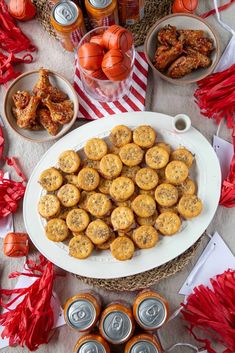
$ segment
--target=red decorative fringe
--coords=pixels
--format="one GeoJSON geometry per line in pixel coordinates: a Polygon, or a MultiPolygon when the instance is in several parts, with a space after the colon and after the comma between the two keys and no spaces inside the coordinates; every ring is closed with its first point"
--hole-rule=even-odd
{"type": "Polygon", "coordinates": [[[4,140],[3,131],[0,125],[0,160],[1,160],[3,156],[4,144],[4,140]]]}
{"type": "MultiPolygon", "coordinates": [[[[212,74],[197,83],[199,87],[195,92],[194,97],[196,98],[196,102],[200,109],[202,115],[210,119],[214,119],[218,125],[222,119],[226,120],[228,128],[233,128],[233,136],[234,153],[235,151],[235,63],[231,67],[221,72],[212,74]]],[[[227,178],[223,182],[221,191],[220,204],[225,207],[230,208],[235,206],[235,153],[230,166],[230,170],[227,178]]]]}
{"type": "Polygon", "coordinates": [[[18,58],[13,55],[25,50],[31,52],[36,51],[36,46],[32,45],[29,39],[16,25],[13,19],[9,13],[6,5],[4,0],[0,0],[0,49],[10,54],[8,56],[0,52],[0,84],[4,84],[10,80],[16,78],[21,73],[15,70],[13,64],[21,62],[27,63],[31,63],[33,59],[32,54],[25,54],[22,58],[18,58]]]}
{"type": "Polygon", "coordinates": [[[23,181],[27,181],[27,179],[20,167],[19,164],[19,163],[16,157],[12,157],[12,158],[5,157],[5,159],[8,165],[13,167],[18,175],[20,176],[23,181]]]}
{"type": "Polygon", "coordinates": [[[203,79],[198,82],[199,88],[194,92],[195,101],[199,107],[202,115],[210,119],[214,119],[218,125],[223,118],[227,119],[227,125],[229,128],[233,128],[235,115],[235,63],[231,67],[221,72],[214,73],[203,79]]]}
{"type": "Polygon", "coordinates": [[[189,330],[198,341],[203,343],[209,353],[217,353],[212,348],[208,337],[210,337],[223,345],[226,349],[223,353],[231,353],[235,352],[235,270],[227,270],[222,274],[217,276],[213,279],[210,280],[213,289],[211,289],[202,285],[194,289],[194,293],[189,296],[187,300],[187,304],[181,304],[184,308],[182,312],[184,318],[190,325],[189,330]],[[196,328],[203,332],[203,336],[208,338],[199,338],[195,333],[196,328]]]}
{"type": "Polygon", "coordinates": [[[13,289],[0,289],[0,295],[6,296],[17,295],[6,304],[0,299],[0,305],[8,311],[0,315],[0,324],[5,327],[0,337],[9,339],[9,345],[12,346],[18,345],[25,346],[31,351],[36,350],[40,345],[48,342],[52,336],[51,331],[53,327],[54,321],[53,311],[51,305],[52,290],[54,277],[55,277],[53,264],[41,255],[39,258],[39,264],[31,260],[27,260],[26,264],[30,269],[30,273],[26,267],[27,273],[13,272],[8,278],[14,278],[20,276],[36,277],[37,278],[34,283],[27,288],[13,289]],[[18,299],[23,299],[13,310],[11,307],[18,299]]]}
{"type": "Polygon", "coordinates": [[[3,171],[0,171],[0,218],[5,217],[11,213],[13,213],[17,210],[18,206],[18,202],[24,195],[26,187],[25,186],[22,182],[17,182],[7,179],[5,179],[3,175],[3,171]]]}

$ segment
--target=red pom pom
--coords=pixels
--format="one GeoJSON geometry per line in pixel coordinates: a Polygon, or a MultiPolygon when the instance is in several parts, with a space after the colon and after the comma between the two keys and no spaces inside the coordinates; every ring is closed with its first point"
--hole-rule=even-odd
{"type": "Polygon", "coordinates": [[[12,300],[6,304],[0,299],[0,305],[8,311],[0,314],[0,323],[4,328],[1,334],[1,338],[8,338],[10,346],[20,345],[21,347],[26,346],[29,350],[34,351],[42,344],[48,342],[52,335],[51,332],[54,322],[53,311],[51,305],[52,290],[54,277],[54,268],[52,263],[47,260],[42,256],[39,257],[39,264],[29,260],[25,264],[30,268],[30,272],[22,273],[16,272],[11,274],[8,278],[14,278],[22,275],[37,278],[29,287],[16,289],[0,289],[0,295],[9,297],[13,294],[16,294],[12,300]],[[13,309],[10,307],[18,300],[21,302],[13,309]]]}
{"type": "Polygon", "coordinates": [[[226,353],[230,353],[235,352],[235,270],[229,270],[220,275],[217,275],[215,279],[210,279],[212,289],[209,288],[202,285],[194,289],[194,293],[189,296],[186,304],[181,304],[184,308],[182,311],[184,318],[190,325],[189,329],[196,339],[200,342],[205,342],[205,347],[209,353],[216,353],[211,347],[208,337],[212,338],[227,348],[226,353]],[[198,338],[199,334],[195,335],[195,329],[201,329],[196,331],[201,333],[202,337],[198,338]]]}

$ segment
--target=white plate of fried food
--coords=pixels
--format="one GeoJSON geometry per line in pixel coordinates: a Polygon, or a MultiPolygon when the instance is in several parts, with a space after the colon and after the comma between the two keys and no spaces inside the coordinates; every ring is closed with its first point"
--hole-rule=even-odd
{"type": "Polygon", "coordinates": [[[221,178],[220,166],[214,150],[204,136],[193,127],[185,133],[177,134],[172,129],[172,117],[160,113],[144,112],[132,112],[101,119],[89,123],[71,132],[49,149],[35,168],[28,183],[24,199],[24,222],[31,239],[40,252],[57,265],[70,272],[93,278],[116,278],[136,274],[161,265],[180,255],[196,242],[212,220],[217,208],[220,194],[221,178]]]}
{"type": "Polygon", "coordinates": [[[4,107],[5,118],[9,124],[18,134],[27,139],[34,142],[43,142],[59,138],[69,130],[77,118],[78,108],[78,98],[76,92],[70,83],[61,74],[41,68],[40,70],[28,72],[16,78],[7,91],[5,96],[4,107]]]}

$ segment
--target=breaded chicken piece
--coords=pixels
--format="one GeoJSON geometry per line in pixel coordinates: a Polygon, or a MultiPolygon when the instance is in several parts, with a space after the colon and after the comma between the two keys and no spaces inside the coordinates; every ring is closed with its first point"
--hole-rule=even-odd
{"type": "Polygon", "coordinates": [[[163,27],[158,33],[157,40],[162,44],[167,44],[172,46],[176,45],[178,41],[177,36],[178,38],[178,35],[176,27],[170,25],[163,27]]]}
{"type": "Polygon", "coordinates": [[[23,109],[27,106],[30,100],[30,93],[27,91],[17,91],[12,97],[14,103],[16,107],[16,108],[23,109]]]}
{"type": "Polygon", "coordinates": [[[50,112],[49,110],[45,108],[40,108],[42,109],[38,109],[37,113],[39,122],[48,132],[50,134],[53,136],[57,135],[57,134],[59,130],[59,125],[58,123],[53,121],[51,117],[50,112]]]}
{"type": "Polygon", "coordinates": [[[31,96],[28,105],[23,109],[16,108],[12,110],[17,120],[17,125],[21,128],[27,129],[29,128],[30,129],[31,127],[36,125],[36,119],[37,113],[36,115],[37,108],[39,104],[40,100],[40,98],[35,96],[31,96]]]}
{"type": "Polygon", "coordinates": [[[178,41],[175,46],[174,46],[170,48],[167,46],[159,46],[155,54],[155,66],[158,70],[163,71],[174,61],[181,55],[183,51],[183,47],[181,42],[178,41]]]}
{"type": "Polygon", "coordinates": [[[205,55],[209,55],[214,48],[212,39],[208,38],[204,36],[204,31],[196,30],[179,30],[180,37],[179,39],[183,41],[186,47],[190,47],[195,50],[205,55]]]}
{"type": "Polygon", "coordinates": [[[51,101],[49,97],[47,97],[47,98],[43,100],[44,105],[49,109],[52,120],[55,122],[62,124],[62,125],[67,123],[70,122],[73,117],[74,110],[73,109],[73,104],[71,100],[66,100],[60,103],[55,103],[51,101]]]}
{"type": "Polygon", "coordinates": [[[67,94],[61,91],[56,87],[52,86],[52,85],[49,79],[49,71],[45,69],[40,69],[39,72],[39,78],[33,89],[34,94],[40,97],[41,98],[45,98],[49,95],[52,102],[53,102],[57,103],[62,102],[68,98],[67,94]]]}
{"type": "Polygon", "coordinates": [[[189,56],[196,57],[198,60],[198,67],[206,68],[210,66],[212,61],[209,57],[203,54],[198,51],[194,50],[190,48],[187,48],[186,52],[189,56]]]}

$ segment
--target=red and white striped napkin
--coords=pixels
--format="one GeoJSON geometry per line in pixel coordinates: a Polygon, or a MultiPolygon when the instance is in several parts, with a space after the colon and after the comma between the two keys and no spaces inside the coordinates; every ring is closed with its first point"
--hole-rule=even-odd
{"type": "Polygon", "coordinates": [[[84,91],[80,77],[80,73],[77,64],[76,67],[74,82],[74,87],[78,94],[79,100],[79,111],[78,118],[83,118],[87,119],[92,120],[98,119],[109,115],[133,111],[143,111],[145,108],[145,101],[147,85],[148,67],[147,61],[144,52],[136,52],[136,56],[134,66],[132,82],[129,95],[122,98],[117,101],[109,102],[101,102],[94,100],[86,95],[84,91]]]}

